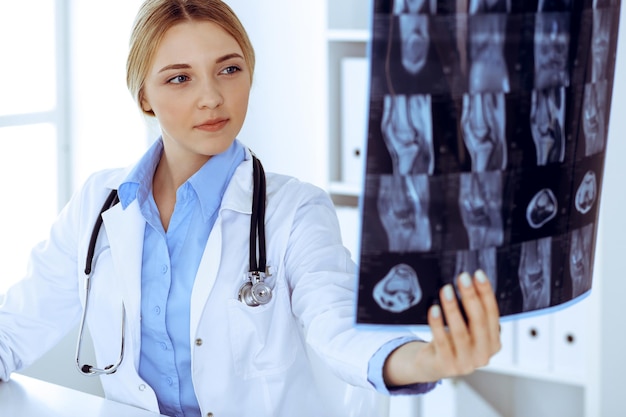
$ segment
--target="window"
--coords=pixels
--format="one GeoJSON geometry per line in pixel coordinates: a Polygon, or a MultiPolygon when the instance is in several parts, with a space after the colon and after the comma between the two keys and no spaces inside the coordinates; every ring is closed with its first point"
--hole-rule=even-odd
{"type": "Polygon", "coordinates": [[[62,98],[64,94],[63,84],[56,81],[65,61],[59,44],[63,41],[63,34],[58,30],[61,16],[54,1],[42,1],[25,12],[24,5],[19,2],[4,2],[0,16],[0,54],[3,63],[0,67],[0,149],[0,183],[3,195],[3,202],[0,206],[0,229],[2,233],[0,248],[4,265],[0,285],[0,295],[9,283],[25,273],[30,247],[44,236],[57,211],[63,185],[58,182],[66,179],[58,167],[67,165],[67,155],[59,152],[65,145],[62,141],[65,126],[62,121],[65,110],[62,98]]]}
{"type": "Polygon", "coordinates": [[[3,203],[0,207],[0,250],[3,266],[0,276],[0,300],[7,287],[24,276],[31,248],[38,242],[46,238],[52,222],[73,191],[93,172],[99,169],[127,165],[135,161],[155,135],[154,131],[147,133],[144,121],[125,86],[125,62],[130,31],[140,0],[113,0],[101,3],[69,0],[35,0],[27,9],[22,2],[2,2],[0,13],[0,152],[0,185],[3,195],[3,203]]]}

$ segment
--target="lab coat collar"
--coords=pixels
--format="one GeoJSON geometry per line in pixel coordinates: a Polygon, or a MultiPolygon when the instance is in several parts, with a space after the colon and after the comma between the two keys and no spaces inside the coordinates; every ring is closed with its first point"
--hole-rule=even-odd
{"type": "MultiPolygon", "coordinates": [[[[252,153],[249,148],[245,147],[245,155],[244,160],[237,168],[224,194],[222,203],[220,208],[220,212],[225,209],[247,214],[251,214],[253,182],[252,153]]],[[[135,166],[130,166],[124,169],[115,171],[105,182],[105,187],[110,190],[118,189],[121,183],[126,179],[135,166]]],[[[134,206],[131,203],[129,207],[134,206]]]]}

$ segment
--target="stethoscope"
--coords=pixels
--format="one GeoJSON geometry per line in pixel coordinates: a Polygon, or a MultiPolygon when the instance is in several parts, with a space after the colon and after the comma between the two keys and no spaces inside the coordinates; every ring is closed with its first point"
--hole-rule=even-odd
{"type": "MultiPolygon", "coordinates": [[[[250,307],[255,307],[269,303],[272,297],[272,289],[264,282],[267,275],[265,229],[266,179],[261,162],[256,156],[252,155],[253,167],[253,188],[250,233],[249,271],[243,285],[239,288],[238,299],[250,307]]],[[[118,359],[115,363],[102,368],[98,368],[88,364],[80,364],[80,357],[89,300],[92,272],[95,266],[94,262],[97,258],[95,254],[97,240],[103,221],[102,214],[119,202],[117,190],[112,190],[105,201],[94,224],[89,243],[84,270],[86,276],[84,288],[85,296],[84,306],[81,318],[78,335],[75,358],[77,368],[85,376],[106,375],[116,372],[124,359],[125,323],[126,313],[124,304],[122,302],[121,345],[118,359]]]]}

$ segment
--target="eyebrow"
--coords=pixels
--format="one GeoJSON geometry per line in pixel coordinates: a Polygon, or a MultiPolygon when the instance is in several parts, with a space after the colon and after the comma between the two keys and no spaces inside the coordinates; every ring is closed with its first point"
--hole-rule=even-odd
{"type": "MultiPolygon", "coordinates": [[[[160,69],[158,72],[159,73],[169,70],[190,69],[192,65],[181,63],[179,64],[174,64],[168,65],[160,69]]],[[[214,62],[218,64],[231,59],[236,58],[245,59],[240,54],[236,53],[232,53],[220,57],[214,62]]]]}

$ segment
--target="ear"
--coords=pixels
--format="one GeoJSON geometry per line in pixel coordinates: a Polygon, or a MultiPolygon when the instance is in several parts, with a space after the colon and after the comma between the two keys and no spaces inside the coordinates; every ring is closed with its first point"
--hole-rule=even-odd
{"type": "Polygon", "coordinates": [[[144,112],[148,113],[152,113],[152,109],[147,100],[143,99],[141,101],[141,107],[144,112]]]}
{"type": "Polygon", "coordinates": [[[146,98],[144,93],[142,91],[139,96],[139,100],[141,108],[144,112],[148,113],[152,113],[152,109],[151,106],[146,98]]]}

